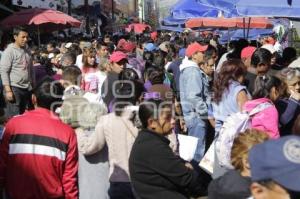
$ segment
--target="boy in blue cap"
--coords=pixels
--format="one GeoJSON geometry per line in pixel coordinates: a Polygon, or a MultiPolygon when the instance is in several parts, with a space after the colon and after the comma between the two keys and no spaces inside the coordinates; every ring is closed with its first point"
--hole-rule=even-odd
{"type": "Polygon", "coordinates": [[[281,138],[277,140],[271,140],[261,144],[254,146],[251,150],[249,155],[249,159],[251,171],[251,177],[253,182],[250,188],[254,199],[300,199],[300,136],[287,136],[281,138]]]}

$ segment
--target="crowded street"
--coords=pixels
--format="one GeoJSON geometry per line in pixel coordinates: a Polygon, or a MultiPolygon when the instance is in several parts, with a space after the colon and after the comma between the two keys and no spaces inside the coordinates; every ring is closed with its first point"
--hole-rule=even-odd
{"type": "Polygon", "coordinates": [[[290,0],[97,0],[1,0],[0,7],[0,199],[212,199],[300,199],[300,36],[300,1],[290,0]]]}

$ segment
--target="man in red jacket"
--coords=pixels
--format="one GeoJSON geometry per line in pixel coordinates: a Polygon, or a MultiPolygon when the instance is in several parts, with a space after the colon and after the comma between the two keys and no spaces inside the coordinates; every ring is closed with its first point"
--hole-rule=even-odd
{"type": "Polygon", "coordinates": [[[46,78],[35,88],[32,100],[36,106],[35,110],[27,112],[22,115],[12,118],[7,124],[1,137],[0,152],[0,182],[1,196],[4,189],[9,198],[14,199],[27,199],[31,198],[42,199],[54,198],[77,199],[78,197],[77,175],[78,165],[78,157],[76,136],[72,128],[62,122],[54,113],[55,108],[59,103],[63,94],[63,89],[60,84],[54,83],[52,79],[46,78]]]}

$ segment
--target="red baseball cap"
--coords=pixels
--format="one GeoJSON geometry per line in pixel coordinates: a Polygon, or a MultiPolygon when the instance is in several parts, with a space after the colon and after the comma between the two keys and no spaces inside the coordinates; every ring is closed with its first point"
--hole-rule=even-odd
{"type": "Polygon", "coordinates": [[[208,46],[209,45],[203,45],[203,46],[196,42],[195,42],[191,44],[187,47],[186,51],[186,55],[187,57],[191,57],[193,55],[197,52],[203,52],[207,50],[208,46]]]}
{"type": "Polygon", "coordinates": [[[117,45],[118,50],[119,49],[123,49],[125,44],[126,44],[126,40],[125,39],[121,39],[121,41],[120,39],[117,45]]]}
{"type": "Polygon", "coordinates": [[[154,41],[158,40],[157,39],[158,34],[155,30],[155,32],[150,33],[151,39],[154,41]]]}
{"type": "Polygon", "coordinates": [[[127,59],[127,55],[124,53],[120,51],[115,51],[115,53],[114,51],[110,57],[110,62],[114,62],[116,63],[124,59],[127,59]]]}
{"type": "Polygon", "coordinates": [[[123,46],[123,50],[127,53],[132,53],[132,51],[136,48],[136,44],[132,42],[126,42],[123,46]]]}
{"type": "Polygon", "coordinates": [[[250,46],[246,47],[241,51],[241,56],[242,60],[243,58],[247,59],[245,58],[251,58],[253,54],[256,50],[256,47],[250,46]]]}

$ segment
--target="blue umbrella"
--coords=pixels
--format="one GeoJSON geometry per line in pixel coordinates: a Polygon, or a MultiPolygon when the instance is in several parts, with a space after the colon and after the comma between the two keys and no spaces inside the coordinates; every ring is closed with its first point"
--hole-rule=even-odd
{"type": "Polygon", "coordinates": [[[300,1],[298,0],[238,0],[236,3],[236,7],[239,14],[247,16],[258,16],[277,17],[300,18],[300,1]]]}

